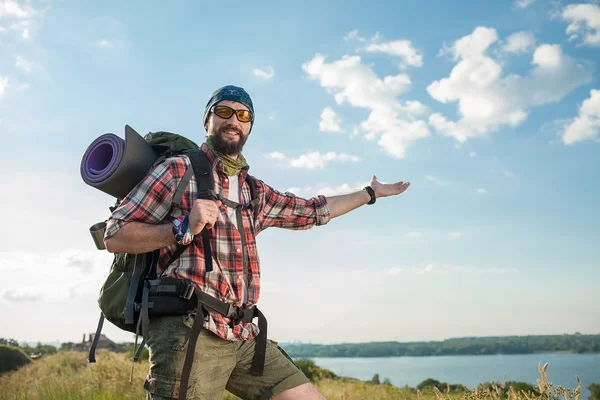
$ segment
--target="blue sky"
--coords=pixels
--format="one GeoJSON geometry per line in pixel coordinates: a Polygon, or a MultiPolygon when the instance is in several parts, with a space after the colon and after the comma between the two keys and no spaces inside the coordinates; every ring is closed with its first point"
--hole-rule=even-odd
{"type": "MultiPolygon", "coordinates": [[[[96,137],[109,131],[122,136],[125,123],[142,133],[160,130],[175,131],[201,143],[205,138],[200,118],[211,91],[227,83],[245,87],[253,98],[257,120],[244,151],[252,173],[276,188],[303,196],[342,194],[363,188],[374,174],[383,182],[411,181],[411,188],[401,196],[386,198],[309,231],[268,230],[258,237],[264,283],[260,303],[270,322],[269,334],[276,340],[328,343],[386,340],[437,340],[459,336],[600,333],[599,255],[600,217],[597,206],[600,156],[600,5],[596,2],[521,0],[514,2],[441,1],[367,2],[255,2],[242,6],[211,2],[178,2],[175,6],[157,2],[85,2],[0,0],[0,167],[0,205],[4,212],[4,228],[0,234],[0,336],[31,341],[75,341],[95,329],[98,315],[97,294],[110,265],[111,255],[95,249],[87,228],[106,218],[113,198],[83,183],[78,171],[83,152],[96,137]]],[[[131,335],[108,325],[104,332],[114,340],[131,340],[131,335]]]]}

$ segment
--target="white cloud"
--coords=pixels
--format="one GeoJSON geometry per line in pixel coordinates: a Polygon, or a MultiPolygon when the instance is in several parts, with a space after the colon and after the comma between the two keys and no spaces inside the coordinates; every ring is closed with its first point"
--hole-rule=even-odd
{"type": "Polygon", "coordinates": [[[422,232],[409,232],[404,235],[408,238],[413,239],[420,238],[424,237],[424,233],[422,232]]]}
{"type": "Polygon", "coordinates": [[[342,130],[340,125],[341,121],[337,116],[334,110],[329,107],[327,107],[322,111],[319,126],[320,131],[327,132],[341,132],[342,130]]]}
{"type": "Polygon", "coordinates": [[[313,59],[301,66],[311,79],[319,80],[321,86],[331,93],[338,104],[348,103],[353,106],[369,110],[370,114],[368,118],[360,123],[360,129],[368,140],[374,140],[378,138],[378,144],[387,154],[395,158],[403,158],[408,145],[417,140],[429,136],[429,129],[424,121],[416,119],[415,110],[421,112],[426,108],[417,102],[403,103],[397,98],[408,90],[411,84],[410,78],[405,74],[401,74],[379,78],[370,67],[364,64],[359,56],[345,56],[339,60],[327,63],[323,55],[317,54],[313,59]]]}
{"type": "Polygon", "coordinates": [[[270,66],[268,66],[265,70],[257,68],[253,69],[253,73],[255,76],[265,80],[271,79],[274,75],[274,69],[270,66]]]}
{"type": "Polygon", "coordinates": [[[82,296],[97,296],[100,287],[109,270],[114,255],[104,251],[85,251],[74,249],[68,249],[61,252],[42,253],[5,252],[0,254],[0,273],[4,276],[10,275],[12,279],[0,281],[0,300],[13,302],[30,301],[57,301],[82,296]],[[16,287],[14,282],[20,282],[16,287]]]}
{"type": "Polygon", "coordinates": [[[562,16],[564,20],[570,22],[566,29],[566,34],[569,35],[569,40],[574,40],[581,36],[583,44],[586,44],[590,46],[600,46],[600,7],[598,4],[574,4],[566,6],[563,10],[562,16]]]}
{"type": "Polygon", "coordinates": [[[436,274],[447,275],[452,273],[471,274],[498,274],[515,273],[519,271],[515,268],[502,268],[498,267],[484,268],[478,268],[467,266],[455,266],[443,264],[432,263],[427,265],[421,266],[397,267],[392,267],[387,270],[390,275],[398,275],[402,273],[410,273],[418,275],[431,274],[436,274]]]}
{"type": "Polygon", "coordinates": [[[346,41],[355,39],[356,40],[363,42],[367,40],[363,37],[359,36],[359,32],[358,30],[354,30],[350,32],[343,38],[346,41]]]}
{"type": "Polygon", "coordinates": [[[2,98],[5,92],[9,85],[9,82],[8,77],[4,76],[0,76],[0,98],[2,98]]]}
{"type": "Polygon", "coordinates": [[[20,69],[27,73],[28,73],[32,72],[33,62],[27,60],[21,56],[16,56],[15,59],[15,66],[20,69]]]}
{"type": "Polygon", "coordinates": [[[6,17],[27,18],[31,16],[33,12],[31,8],[22,6],[15,0],[0,0],[0,17],[6,17]]]}
{"type": "Polygon", "coordinates": [[[16,88],[16,90],[20,92],[23,91],[27,90],[31,88],[31,84],[26,83],[24,84],[19,84],[16,88]]]}
{"type": "Polygon", "coordinates": [[[487,192],[488,191],[484,188],[479,188],[476,190],[477,194],[486,194],[487,192]]]}
{"type": "Polygon", "coordinates": [[[280,152],[272,152],[272,153],[265,154],[265,158],[280,161],[290,167],[310,170],[315,169],[323,169],[328,162],[357,162],[361,160],[358,156],[350,155],[344,153],[328,152],[327,153],[313,152],[303,154],[296,158],[291,158],[280,152]]]}
{"type": "Polygon", "coordinates": [[[506,40],[506,41],[502,48],[505,52],[516,53],[522,53],[530,51],[534,47],[535,43],[535,38],[532,32],[522,31],[510,35],[506,40]]]}
{"type": "Polygon", "coordinates": [[[526,119],[528,108],[558,101],[575,88],[592,80],[592,70],[584,68],[580,63],[563,53],[559,45],[544,44],[537,47],[533,54],[532,67],[527,77],[514,74],[503,76],[502,66],[485,53],[498,40],[497,31],[492,28],[478,27],[470,34],[456,41],[451,48],[454,59],[459,61],[448,77],[431,83],[426,89],[433,98],[442,103],[458,103],[459,121],[448,120],[444,115],[437,113],[430,115],[429,122],[436,130],[445,135],[453,137],[461,143],[469,139],[483,136],[506,125],[514,127],[519,125],[526,119]]]}
{"type": "Polygon", "coordinates": [[[515,3],[515,5],[519,8],[526,8],[532,5],[535,1],[536,0],[516,0],[515,3]]]}
{"type": "Polygon", "coordinates": [[[590,92],[590,97],[584,100],[579,108],[579,115],[569,122],[564,129],[562,136],[563,142],[566,144],[572,144],[580,141],[597,139],[600,134],[600,90],[596,89],[592,89],[590,92]]]}
{"type": "Polygon", "coordinates": [[[447,185],[451,182],[445,181],[437,177],[429,175],[428,174],[425,178],[430,181],[439,185],[447,185]]]}
{"type": "Polygon", "coordinates": [[[419,67],[423,66],[423,56],[414,49],[410,40],[396,40],[384,43],[372,43],[366,47],[366,51],[371,52],[379,52],[388,54],[394,56],[400,57],[402,61],[400,66],[404,67],[408,66],[419,67]]]}
{"type": "Polygon", "coordinates": [[[96,42],[96,46],[100,48],[109,49],[114,48],[116,45],[117,44],[113,41],[105,39],[101,39],[103,40],[99,40],[96,42]]]}
{"type": "Polygon", "coordinates": [[[265,155],[266,158],[275,160],[282,161],[286,160],[287,157],[282,153],[280,152],[272,152],[265,155]]]}
{"type": "Polygon", "coordinates": [[[469,155],[469,157],[473,158],[476,157],[476,152],[470,152],[469,155]]]}
{"type": "Polygon", "coordinates": [[[11,31],[19,32],[22,39],[26,40],[30,39],[30,23],[32,19],[36,14],[36,11],[28,5],[24,5],[14,0],[0,0],[0,19],[6,20],[10,23],[7,28],[2,27],[2,32],[11,31]]]}
{"type": "Polygon", "coordinates": [[[447,237],[450,239],[459,239],[462,235],[463,234],[459,231],[454,231],[456,232],[451,232],[447,234],[447,237]]]}

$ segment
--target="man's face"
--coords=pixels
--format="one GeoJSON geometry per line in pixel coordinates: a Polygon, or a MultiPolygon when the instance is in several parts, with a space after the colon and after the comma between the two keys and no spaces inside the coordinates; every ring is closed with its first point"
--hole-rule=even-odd
{"type": "MultiPolygon", "coordinates": [[[[205,127],[209,136],[212,140],[215,148],[218,152],[228,155],[236,155],[242,152],[243,147],[247,140],[251,126],[251,122],[240,122],[235,113],[228,119],[225,119],[211,112],[207,120],[205,127]]],[[[235,110],[249,110],[246,106],[237,102],[226,100],[222,100],[217,105],[230,107],[235,110]]]]}

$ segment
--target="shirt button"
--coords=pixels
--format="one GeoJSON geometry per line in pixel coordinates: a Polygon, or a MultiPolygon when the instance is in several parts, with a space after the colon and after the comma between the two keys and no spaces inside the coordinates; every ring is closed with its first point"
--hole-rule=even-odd
{"type": "Polygon", "coordinates": [[[227,182],[228,182],[228,178],[225,178],[224,181],[227,182]]]}
{"type": "Polygon", "coordinates": [[[241,252],[241,249],[238,248],[237,250],[236,248],[236,252],[239,253],[241,252]]]}

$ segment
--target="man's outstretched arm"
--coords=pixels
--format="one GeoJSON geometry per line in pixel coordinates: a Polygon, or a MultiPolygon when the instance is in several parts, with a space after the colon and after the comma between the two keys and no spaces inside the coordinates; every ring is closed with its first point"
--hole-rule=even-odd
{"type": "MultiPolygon", "coordinates": [[[[328,196],[326,197],[329,210],[332,218],[340,216],[359,207],[368,203],[371,198],[369,194],[366,190],[362,190],[344,195],[328,196]]],[[[401,194],[410,186],[410,182],[399,182],[391,184],[383,184],[377,181],[376,175],[371,178],[370,186],[373,188],[377,199],[384,197],[401,194]]]]}

